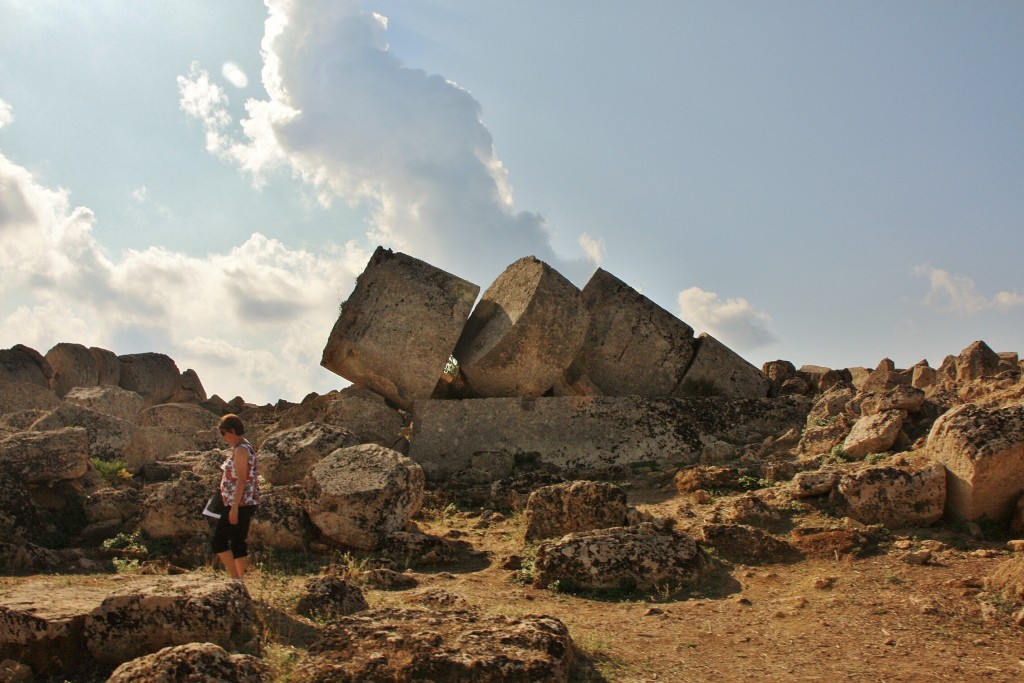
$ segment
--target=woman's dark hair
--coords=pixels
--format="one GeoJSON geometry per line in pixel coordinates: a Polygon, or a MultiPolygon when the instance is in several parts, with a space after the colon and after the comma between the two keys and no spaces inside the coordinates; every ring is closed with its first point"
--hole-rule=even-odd
{"type": "Polygon", "coordinates": [[[218,429],[227,431],[228,430],[232,431],[235,435],[240,436],[244,435],[244,427],[240,418],[234,414],[226,414],[220,420],[218,429]]]}

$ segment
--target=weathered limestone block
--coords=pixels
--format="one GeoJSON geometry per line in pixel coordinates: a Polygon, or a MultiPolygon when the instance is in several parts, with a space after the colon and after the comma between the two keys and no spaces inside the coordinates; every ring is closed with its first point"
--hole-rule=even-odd
{"type": "Polygon", "coordinates": [[[52,390],[50,383],[53,376],[53,370],[44,357],[37,351],[20,343],[8,349],[0,349],[0,381],[13,383],[22,382],[36,385],[42,388],[52,390]]]}
{"type": "Polygon", "coordinates": [[[258,512],[252,519],[249,538],[252,543],[279,550],[305,550],[315,533],[315,529],[306,511],[302,497],[303,491],[299,486],[274,486],[262,492],[258,512]]]}
{"type": "Polygon", "coordinates": [[[890,465],[870,467],[841,476],[833,492],[835,501],[846,505],[848,516],[865,524],[879,523],[891,528],[928,526],[942,518],[946,497],[946,473],[941,464],[924,460],[902,465],[890,465]]]}
{"type": "Polygon", "coordinates": [[[250,655],[230,654],[220,646],[208,643],[192,643],[164,648],[155,653],[146,655],[124,663],[116,668],[106,683],[137,683],[141,681],[165,682],[178,681],[193,681],[200,682],[229,681],[233,683],[269,683],[272,679],[268,665],[260,659],[250,655]]]}
{"type": "Polygon", "coordinates": [[[590,323],[582,345],[569,373],[570,377],[585,375],[604,395],[619,396],[637,395],[650,396],[669,396],[682,379],[694,354],[695,340],[691,327],[605,270],[598,268],[581,292],[581,300],[590,317],[590,323]]]}
{"type": "Polygon", "coordinates": [[[213,493],[215,482],[202,479],[190,473],[184,473],[181,478],[172,482],[164,482],[146,487],[141,507],[141,517],[140,528],[149,535],[155,538],[178,538],[207,533],[209,529],[206,519],[201,513],[206,502],[213,493]]]}
{"type": "Polygon", "coordinates": [[[587,589],[611,589],[632,588],[646,590],[661,584],[686,585],[693,586],[700,580],[704,566],[704,560],[694,539],[679,531],[650,523],[633,526],[609,528],[570,534],[557,541],[542,544],[538,549],[535,562],[534,586],[545,587],[557,581],[566,586],[587,589]]]}
{"type": "Polygon", "coordinates": [[[81,344],[61,342],[56,345],[48,351],[45,357],[53,370],[54,374],[51,381],[53,390],[61,398],[65,397],[69,390],[75,387],[94,387],[98,384],[99,371],[94,357],[87,347],[81,344]]]}
{"type": "Polygon", "coordinates": [[[843,451],[849,458],[860,459],[872,453],[880,453],[888,451],[897,441],[906,416],[905,412],[898,410],[888,410],[883,412],[864,416],[857,420],[843,443],[843,451]]]}
{"type": "Polygon", "coordinates": [[[722,524],[743,525],[772,528],[785,521],[791,512],[788,506],[789,501],[782,498],[782,494],[771,489],[763,489],[758,491],[748,492],[738,496],[725,498],[714,506],[710,517],[711,521],[722,524]]]}
{"type": "Polygon", "coordinates": [[[26,483],[51,483],[58,480],[79,478],[85,474],[88,466],[88,448],[87,431],[80,427],[69,427],[47,432],[23,432],[0,440],[0,468],[12,473],[26,483]]]}
{"type": "Polygon", "coordinates": [[[359,587],[335,576],[321,576],[311,578],[306,581],[295,609],[298,614],[311,618],[331,620],[366,610],[370,608],[359,587]]]}
{"type": "Polygon", "coordinates": [[[173,360],[165,354],[150,352],[146,353],[119,355],[120,367],[119,387],[138,393],[146,399],[148,405],[156,405],[170,401],[179,386],[181,373],[173,360]]]}
{"type": "Polygon", "coordinates": [[[84,646],[82,636],[87,616],[100,605],[107,593],[106,589],[85,585],[64,586],[43,580],[20,584],[0,591],[0,658],[13,658],[29,665],[37,675],[61,675],[63,680],[91,660],[84,646]]]}
{"type": "Polygon", "coordinates": [[[36,383],[17,381],[8,381],[0,378],[0,415],[9,415],[23,411],[43,409],[52,410],[60,404],[60,400],[53,391],[36,383]]]}
{"type": "Polygon", "coordinates": [[[410,409],[414,400],[431,396],[460,335],[479,291],[478,286],[407,255],[378,247],[357,282],[353,291],[344,303],[323,352],[321,366],[359,385],[369,388],[401,408],[410,409]]]}
{"type": "Polygon", "coordinates": [[[3,541],[19,542],[34,539],[40,524],[38,512],[27,489],[25,482],[20,473],[16,474],[12,472],[5,466],[0,466],[0,489],[3,493],[0,497],[0,529],[4,530],[2,537],[3,541]]]}
{"type": "Polygon", "coordinates": [[[974,342],[967,347],[956,357],[952,370],[957,383],[966,383],[997,375],[1000,371],[1000,357],[984,342],[979,340],[974,342]]]}
{"type": "Polygon", "coordinates": [[[706,524],[700,529],[702,545],[713,547],[719,557],[733,563],[748,565],[758,565],[791,562],[800,558],[801,554],[799,550],[788,542],[778,538],[761,529],[745,525],[715,524],[706,524]]]}
{"type": "Polygon", "coordinates": [[[833,490],[841,475],[840,471],[833,469],[823,469],[823,470],[799,472],[793,478],[793,487],[792,496],[799,499],[826,495],[833,490]]]}
{"type": "Polygon", "coordinates": [[[938,418],[932,428],[924,450],[930,457],[943,464],[948,471],[946,509],[947,515],[954,519],[978,520],[985,517],[997,523],[1009,520],[1014,502],[1024,491],[1024,404],[1001,408],[984,408],[971,403],[952,409],[938,418]]]}
{"type": "Polygon", "coordinates": [[[1024,604],[1024,556],[1016,556],[999,564],[985,580],[985,587],[988,591],[999,594],[1010,604],[1019,605],[1024,604]]]}
{"type": "Polygon", "coordinates": [[[432,566],[455,563],[457,549],[454,543],[443,538],[424,534],[417,531],[396,531],[387,535],[380,544],[379,551],[381,557],[393,561],[397,564],[404,566],[432,566]]]}
{"type": "Polygon", "coordinates": [[[937,377],[937,371],[933,368],[927,365],[919,365],[912,367],[911,386],[923,390],[935,384],[937,377]]]}
{"type": "Polygon", "coordinates": [[[169,401],[173,403],[194,403],[198,404],[206,401],[208,397],[197,372],[192,369],[186,369],[181,375],[178,388],[169,401]]]}
{"type": "Polygon", "coordinates": [[[808,423],[800,438],[797,448],[799,453],[810,455],[817,455],[829,453],[837,446],[843,443],[850,433],[852,425],[845,415],[841,414],[828,418],[812,421],[808,418],[808,423]]]}
{"type": "Polygon", "coordinates": [[[796,377],[796,368],[791,361],[781,360],[770,361],[763,364],[761,370],[765,376],[769,383],[769,396],[774,397],[778,396],[783,385],[789,379],[796,377]]]}
{"type": "Polygon", "coordinates": [[[480,397],[541,396],[563,378],[584,341],[590,317],[581,301],[579,290],[547,264],[531,256],[520,259],[508,267],[486,291],[467,322],[453,354],[458,361],[462,377],[471,392],[480,397]]]}
{"type": "Polygon", "coordinates": [[[275,432],[266,438],[259,451],[259,469],[268,482],[275,485],[283,485],[301,483],[311,467],[333,451],[360,444],[358,438],[348,430],[314,422],[310,422],[291,429],[275,432]]]}
{"type": "Polygon", "coordinates": [[[562,536],[568,533],[603,528],[622,526],[626,523],[628,509],[625,491],[617,485],[605,482],[575,481],[541,488],[530,494],[524,515],[526,541],[562,536]]]}
{"type": "Polygon", "coordinates": [[[30,427],[34,431],[48,431],[62,429],[68,427],[83,427],[88,433],[88,457],[93,457],[108,461],[125,461],[133,472],[144,463],[143,445],[139,441],[139,428],[130,422],[70,402],[64,401],[54,410],[38,420],[30,427]]]}
{"type": "Polygon", "coordinates": [[[925,398],[924,390],[905,385],[899,385],[890,391],[878,393],[862,393],[856,397],[855,404],[859,404],[861,414],[865,416],[872,415],[891,410],[901,410],[915,413],[921,409],[925,398]]]}
{"type": "MultiPolygon", "coordinates": [[[[216,427],[219,417],[198,405],[185,403],[166,403],[147,408],[138,414],[136,420],[139,430],[136,441],[140,457],[144,463],[151,463],[182,451],[215,449],[223,445],[216,427]]],[[[250,439],[255,438],[246,432],[250,439]]]]}
{"type": "Polygon", "coordinates": [[[400,431],[405,423],[400,413],[387,405],[383,397],[369,390],[353,385],[342,390],[316,397],[290,409],[278,422],[278,429],[289,429],[311,422],[318,422],[347,430],[356,435],[359,443],[373,443],[391,448],[400,437],[400,431]]]}
{"type": "Polygon", "coordinates": [[[109,594],[86,616],[82,631],[82,638],[89,653],[96,661],[107,663],[122,663],[166,647],[196,642],[210,642],[235,651],[254,637],[254,616],[251,602],[242,587],[227,580],[212,580],[208,574],[185,574],[176,576],[157,576],[143,580],[109,594]]]}
{"type": "Polygon", "coordinates": [[[137,514],[139,503],[140,494],[138,490],[133,488],[102,488],[89,495],[83,503],[83,507],[87,521],[91,523],[110,521],[124,522],[137,514]]]}
{"type": "Polygon", "coordinates": [[[65,401],[79,405],[101,413],[134,423],[140,412],[146,407],[146,400],[137,393],[125,390],[119,387],[106,385],[89,388],[83,387],[72,388],[65,397],[65,401]]]}
{"type": "Polygon", "coordinates": [[[422,681],[509,681],[563,683],[572,679],[577,650],[567,627],[556,618],[538,615],[519,617],[484,614],[470,611],[376,609],[342,618],[328,626],[322,637],[309,648],[309,656],[296,670],[297,679],[311,683],[332,683],[338,681],[389,681],[395,683],[410,683],[422,681]]]}
{"type": "Polygon", "coordinates": [[[718,488],[739,488],[739,479],[743,474],[739,469],[732,467],[709,465],[698,465],[683,468],[674,476],[674,488],[680,492],[693,492],[701,489],[718,488]]]}
{"type": "Polygon", "coordinates": [[[723,396],[733,398],[760,398],[767,397],[770,385],[768,379],[756,368],[709,334],[703,332],[697,339],[694,357],[682,380],[671,395],[680,397],[691,396],[723,396]]]}
{"type": "Polygon", "coordinates": [[[93,357],[96,365],[98,374],[97,379],[98,386],[119,386],[120,382],[121,365],[120,360],[114,352],[98,347],[90,347],[89,350],[93,357]]]}
{"type": "Polygon", "coordinates": [[[374,444],[364,444],[334,451],[310,469],[305,480],[307,512],[313,522],[325,536],[345,545],[365,549],[376,549],[388,534],[405,529],[411,517],[420,509],[424,496],[424,473],[419,465],[397,452],[374,444]]]}
{"type": "Polygon", "coordinates": [[[517,457],[536,460],[569,472],[644,461],[681,465],[696,463],[708,442],[721,441],[743,445],[759,442],[803,426],[809,405],[802,396],[773,399],[702,399],[626,397],[544,397],[533,399],[503,398],[450,401],[417,401],[413,413],[415,430],[410,447],[410,456],[423,466],[431,480],[443,480],[470,466],[476,453],[504,451],[517,457]]]}
{"type": "Polygon", "coordinates": [[[0,569],[10,572],[31,572],[36,573],[51,572],[59,568],[63,562],[60,552],[51,550],[14,537],[17,543],[8,543],[0,542],[0,569]]]}

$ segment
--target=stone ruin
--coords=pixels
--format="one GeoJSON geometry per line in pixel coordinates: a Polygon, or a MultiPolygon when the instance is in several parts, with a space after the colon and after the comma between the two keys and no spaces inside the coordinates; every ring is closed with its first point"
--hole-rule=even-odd
{"type": "MultiPolygon", "coordinates": [[[[238,587],[187,572],[205,563],[209,526],[197,513],[219,476],[220,444],[212,427],[224,412],[239,412],[263,459],[267,487],[249,537],[254,548],[321,553],[355,550],[374,558],[364,584],[399,591],[417,587],[417,576],[391,567],[439,567],[473,555],[468,543],[421,533],[415,521],[429,490],[482,509],[477,525],[499,524],[507,512],[522,512],[528,542],[536,543],[532,583],[598,590],[699,585],[709,568],[707,548],[728,562],[756,565],[842,555],[872,542],[871,524],[893,529],[923,528],[940,521],[993,524],[1024,538],[1024,381],[1017,353],[997,353],[978,341],[933,369],[925,361],[903,370],[885,358],[875,368],[831,369],[773,360],[758,370],[711,336],[701,334],[604,270],[597,270],[581,292],[545,263],[529,256],[510,265],[474,304],[480,287],[405,255],[378,248],[345,304],[324,348],[323,365],[353,383],[343,390],[265,406],[207,396],[197,374],[159,353],[126,355],[64,342],[43,355],[23,345],[0,351],[0,566],[5,572],[111,571],[111,563],[141,559],[132,548],[107,547],[104,542],[136,532],[176,548],[163,560],[185,576],[134,576],[122,589],[66,587],[44,579],[0,591],[0,675],[45,675],[119,664],[110,680],[158,680],[172,670],[194,672],[211,680],[267,680],[266,664],[258,657],[249,597],[238,587]],[[626,483],[645,472],[680,497],[679,516],[662,520],[627,504],[626,483]],[[831,529],[794,525],[794,510],[830,509],[843,520],[831,529]],[[131,479],[103,482],[97,466],[123,462],[131,479]],[[221,605],[216,621],[206,614],[209,605],[221,605]]],[[[328,619],[301,670],[313,680],[331,680],[339,671],[358,679],[380,665],[378,632],[401,633],[388,641],[393,680],[422,680],[421,654],[455,677],[468,670],[511,673],[525,680],[567,680],[579,654],[565,625],[552,617],[497,618],[470,609],[461,597],[436,590],[410,596],[401,609],[369,609],[357,586],[323,575],[309,580],[301,613],[328,619]],[[522,634],[523,647],[507,645],[508,630],[522,634]]],[[[999,566],[985,582],[986,589],[1024,608],[1024,565],[1019,557],[999,566]]],[[[515,555],[501,565],[517,572],[515,555]]]]}

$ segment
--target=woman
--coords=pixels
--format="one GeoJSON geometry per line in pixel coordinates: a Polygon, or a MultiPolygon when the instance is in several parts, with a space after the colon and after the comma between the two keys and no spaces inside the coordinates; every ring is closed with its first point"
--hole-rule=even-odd
{"type": "Polygon", "coordinates": [[[211,544],[213,552],[218,556],[234,582],[242,583],[247,563],[248,554],[246,541],[251,519],[259,502],[259,488],[256,450],[244,437],[244,427],[240,418],[232,413],[222,417],[219,424],[220,435],[229,447],[228,455],[221,467],[223,471],[220,486],[220,492],[226,509],[216,524],[211,544]]]}

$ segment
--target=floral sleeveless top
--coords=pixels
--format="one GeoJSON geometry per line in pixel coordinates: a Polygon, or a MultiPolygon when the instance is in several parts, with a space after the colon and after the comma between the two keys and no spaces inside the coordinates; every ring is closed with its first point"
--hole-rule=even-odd
{"type": "MultiPolygon", "coordinates": [[[[258,505],[260,496],[258,479],[257,458],[255,450],[249,442],[244,440],[239,442],[237,447],[244,447],[248,452],[248,459],[249,475],[245,484],[241,506],[253,506],[258,505]]],[[[221,467],[223,472],[220,487],[221,495],[225,505],[229,507],[233,504],[238,482],[238,477],[233,457],[233,449],[228,449],[227,456],[221,467]]]]}

